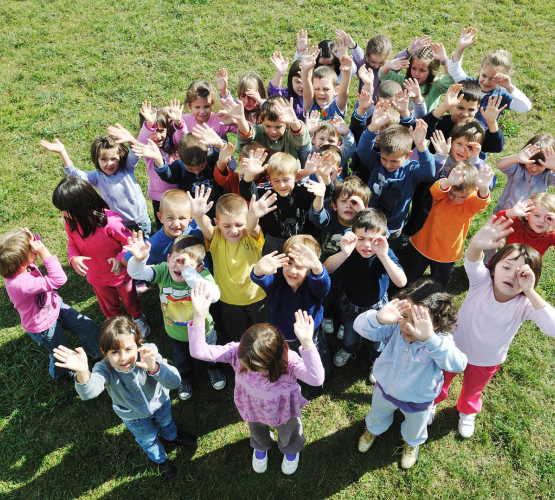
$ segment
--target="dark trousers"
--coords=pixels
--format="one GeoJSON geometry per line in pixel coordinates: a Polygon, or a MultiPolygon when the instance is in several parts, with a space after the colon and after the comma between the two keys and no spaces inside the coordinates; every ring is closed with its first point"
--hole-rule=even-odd
{"type": "MultiPolygon", "coordinates": [[[[193,363],[189,348],[189,341],[181,341],[170,337],[171,342],[172,358],[173,365],[176,367],[179,372],[182,381],[185,382],[191,383],[193,379],[193,363]]],[[[216,345],[216,331],[213,329],[206,337],[207,344],[212,345],[216,345]]],[[[207,365],[208,369],[214,369],[218,367],[218,364],[214,362],[202,362],[207,365]]]]}
{"type": "Polygon", "coordinates": [[[162,228],[162,224],[159,219],[157,215],[159,211],[160,205],[160,201],[152,200],[151,199],[153,208],[155,222],[157,231],[161,229],[162,228]]]}
{"type": "MultiPolygon", "coordinates": [[[[325,373],[325,377],[326,379],[331,371],[332,364],[328,346],[321,325],[320,325],[315,329],[314,334],[313,341],[317,350],[323,365],[325,373]]],[[[297,339],[292,341],[288,341],[289,350],[290,349],[298,353],[301,346],[300,341],[297,339]]]]}
{"type": "Polygon", "coordinates": [[[423,276],[426,270],[430,265],[431,273],[431,278],[435,281],[440,283],[446,291],[456,262],[446,262],[448,263],[439,262],[429,259],[424,256],[410,244],[407,250],[403,264],[407,278],[407,283],[409,284],[414,282],[423,276]]]}
{"type": "Polygon", "coordinates": [[[243,306],[228,304],[221,301],[221,312],[223,327],[228,336],[235,342],[239,342],[244,332],[252,325],[260,323],[267,323],[268,319],[266,301],[266,297],[265,299],[252,304],[243,306]]]}

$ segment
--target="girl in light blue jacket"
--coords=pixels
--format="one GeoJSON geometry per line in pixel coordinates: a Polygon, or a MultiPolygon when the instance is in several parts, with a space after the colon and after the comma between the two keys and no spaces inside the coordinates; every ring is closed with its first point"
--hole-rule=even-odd
{"type": "Polygon", "coordinates": [[[379,311],[369,310],[356,317],[354,328],[360,335],[373,341],[386,341],[386,347],[374,364],[375,386],[372,398],[372,408],[365,418],[367,428],[359,439],[358,448],[362,453],[368,451],[377,436],[385,432],[392,424],[394,411],[399,408],[406,417],[401,426],[401,433],[405,442],[402,453],[401,465],[405,470],[413,466],[418,457],[418,447],[427,440],[427,426],[430,416],[429,408],[443,386],[443,370],[456,373],[464,371],[468,359],[455,345],[450,333],[456,322],[457,314],[452,302],[452,296],[443,292],[442,286],[430,279],[421,279],[400,292],[397,297],[379,311]]]}

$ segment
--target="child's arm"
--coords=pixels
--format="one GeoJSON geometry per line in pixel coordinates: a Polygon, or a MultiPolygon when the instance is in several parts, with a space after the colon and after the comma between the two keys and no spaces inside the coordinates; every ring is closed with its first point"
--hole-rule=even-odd
{"type": "Polygon", "coordinates": [[[449,60],[444,47],[442,43],[433,43],[430,45],[431,51],[432,49],[434,59],[437,59],[443,67],[446,73],[449,73],[448,68],[448,60],[449,60]]]}
{"type": "Polygon", "coordinates": [[[511,227],[513,220],[500,217],[491,216],[489,220],[478,230],[471,240],[466,251],[466,259],[471,262],[478,262],[482,260],[483,256],[483,250],[493,250],[501,246],[505,238],[514,231],[511,227]]]}
{"type": "MultiPolygon", "coordinates": [[[[464,51],[469,47],[474,44],[477,40],[476,33],[477,33],[477,29],[471,27],[469,28],[463,28],[457,44],[457,46],[451,57],[451,62],[455,63],[461,60],[463,56],[464,51]]],[[[454,77],[456,81],[461,81],[454,77]]]]}
{"type": "Polygon", "coordinates": [[[489,187],[493,178],[494,174],[491,168],[486,165],[482,165],[484,166],[480,166],[478,174],[475,177],[476,184],[478,188],[478,197],[483,200],[489,197],[490,193],[489,187]]]}
{"type": "Polygon", "coordinates": [[[341,116],[336,115],[331,119],[334,130],[341,136],[341,142],[339,146],[342,158],[341,163],[341,168],[344,168],[347,164],[348,160],[355,154],[357,145],[354,136],[349,127],[341,116]]]}
{"type": "Polygon", "coordinates": [[[497,73],[492,80],[495,83],[501,87],[505,88],[510,95],[512,99],[509,105],[509,109],[513,110],[519,113],[524,113],[530,111],[533,106],[527,96],[511,82],[510,76],[502,73],[497,73]]]}
{"type": "Polygon", "coordinates": [[[323,273],[324,270],[322,264],[316,254],[308,247],[302,244],[294,244],[289,251],[288,257],[294,262],[296,266],[310,270],[312,274],[317,276],[323,273]]]}
{"type": "Polygon", "coordinates": [[[280,51],[276,51],[270,58],[270,60],[276,69],[276,73],[270,82],[274,87],[279,89],[281,88],[283,79],[287,71],[289,64],[289,59],[288,57],[284,59],[280,51]]]}
{"type": "Polygon", "coordinates": [[[455,84],[450,86],[445,95],[442,103],[435,109],[431,113],[436,119],[440,119],[444,114],[453,110],[463,99],[463,94],[458,95],[462,89],[462,84],[455,84]]]}
{"type": "Polygon", "coordinates": [[[420,86],[417,81],[411,78],[407,78],[403,83],[403,87],[407,90],[408,94],[412,101],[413,105],[413,115],[414,119],[423,118],[427,113],[427,106],[423,96],[421,92],[420,86]]]}
{"type": "MultiPolygon", "coordinates": [[[[268,155],[268,153],[259,147],[249,158],[243,158],[242,162],[242,166],[244,166],[244,170],[242,182],[251,184],[257,176],[263,173],[266,169],[264,163],[268,155]]],[[[256,193],[249,193],[249,195],[246,201],[250,200],[250,195],[256,193]]]]}
{"type": "Polygon", "coordinates": [[[355,249],[357,241],[357,237],[351,230],[343,235],[340,241],[340,246],[341,250],[333,256],[328,257],[324,263],[324,266],[330,274],[332,273],[343,264],[352,253],[355,249]]]}
{"type": "Polygon", "coordinates": [[[375,341],[388,341],[396,330],[398,324],[406,311],[410,309],[410,303],[406,300],[393,299],[384,306],[380,311],[372,310],[372,309],[362,313],[355,319],[353,327],[355,331],[365,338],[375,341]]]}
{"type": "Polygon", "coordinates": [[[216,80],[217,86],[219,93],[219,97],[222,99],[226,99],[230,94],[228,88],[228,71],[224,68],[220,68],[217,72],[216,76],[216,80]]]}
{"type": "Polygon", "coordinates": [[[137,233],[134,233],[133,236],[128,238],[128,244],[122,248],[126,251],[131,252],[132,256],[127,263],[127,273],[134,279],[148,281],[152,281],[154,278],[154,272],[151,266],[146,267],[146,263],[150,254],[150,243],[148,240],[144,241],[142,230],[137,233]]]}
{"type": "MultiPolygon", "coordinates": [[[[56,360],[55,366],[75,371],[76,375],[76,380],[78,384],[87,384],[91,378],[88,365],[87,355],[82,347],[78,347],[74,350],[59,344],[58,348],[53,348],[53,355],[56,360]]],[[[87,396],[82,399],[90,399],[95,397],[104,390],[105,380],[101,377],[95,377],[94,382],[87,389],[87,396]]]]}
{"type": "Polygon", "coordinates": [[[113,126],[109,126],[107,129],[107,133],[111,136],[115,138],[117,144],[127,143],[131,145],[137,144],[139,142],[131,133],[131,132],[118,123],[113,126]]]}
{"type": "Polygon", "coordinates": [[[499,129],[497,120],[500,114],[508,105],[500,106],[502,99],[501,95],[496,96],[490,96],[488,99],[488,104],[486,108],[481,108],[480,111],[485,121],[488,126],[488,130],[492,133],[496,133],[499,129]]]}
{"type": "Polygon", "coordinates": [[[46,149],[51,152],[57,153],[61,155],[62,164],[64,168],[74,168],[73,163],[70,158],[67,152],[63,143],[56,138],[55,137],[54,143],[50,143],[44,140],[40,140],[39,144],[46,149]]]}
{"type": "Polygon", "coordinates": [[[274,106],[276,111],[279,116],[279,121],[285,125],[288,126],[290,131],[295,135],[300,133],[303,126],[303,123],[298,119],[293,107],[293,98],[288,102],[282,98],[280,98],[274,101],[274,106]]]}
{"type": "Polygon", "coordinates": [[[325,374],[322,362],[313,341],[314,331],[314,325],[313,318],[305,311],[298,310],[295,313],[294,333],[301,344],[299,351],[303,360],[303,364],[296,365],[293,373],[296,378],[312,386],[319,386],[324,383],[325,374]]]}
{"type": "Polygon", "coordinates": [[[261,229],[258,220],[277,208],[277,206],[272,206],[277,200],[277,194],[267,190],[261,198],[257,200],[254,194],[252,196],[247,217],[247,229],[249,233],[253,238],[258,239],[260,236],[261,229]]]}
{"type": "Polygon", "coordinates": [[[396,73],[402,69],[406,69],[410,66],[410,61],[404,57],[400,57],[387,61],[379,70],[378,74],[380,81],[392,79],[401,83],[404,81],[404,76],[403,76],[396,73]]]}
{"type": "Polygon", "coordinates": [[[529,199],[523,202],[523,197],[520,197],[518,201],[510,208],[504,211],[505,212],[501,211],[495,214],[497,218],[504,215],[510,219],[517,217],[527,217],[534,208],[534,203],[529,199]]]}
{"type": "Polygon", "coordinates": [[[352,57],[348,55],[344,55],[340,60],[341,64],[341,70],[342,74],[337,96],[336,101],[338,107],[341,112],[346,112],[348,100],[348,95],[349,87],[351,79],[353,63],[352,57]]]}
{"type": "Polygon", "coordinates": [[[300,66],[303,89],[303,106],[305,114],[308,114],[314,102],[314,91],[312,81],[312,71],[316,64],[316,60],[319,54],[319,49],[316,47],[312,47],[302,58],[300,66]]]}
{"type": "Polygon", "coordinates": [[[371,245],[372,250],[376,255],[384,267],[392,282],[399,288],[404,287],[407,283],[407,278],[402,268],[398,264],[394,262],[389,254],[389,246],[387,240],[384,236],[378,236],[372,240],[371,245]]]}
{"type": "Polygon", "coordinates": [[[200,143],[206,146],[212,146],[221,151],[225,146],[226,144],[220,136],[209,125],[205,123],[206,124],[197,124],[191,132],[194,137],[198,138],[200,143]]]}
{"type": "Polygon", "coordinates": [[[251,135],[253,131],[251,126],[245,117],[243,103],[240,101],[236,101],[230,97],[225,99],[221,99],[220,102],[224,109],[220,113],[222,116],[231,118],[237,122],[238,131],[242,136],[247,137],[251,135]]]}
{"type": "Polygon", "coordinates": [[[499,160],[496,165],[498,169],[503,170],[516,163],[525,164],[532,164],[536,162],[531,158],[540,152],[541,149],[536,145],[530,144],[524,147],[520,152],[514,155],[504,157],[499,160]]]}
{"type": "Polygon", "coordinates": [[[262,257],[253,268],[253,273],[255,277],[270,276],[276,274],[277,270],[282,267],[286,266],[289,262],[289,258],[284,254],[278,254],[277,250],[273,252],[262,257]]]}
{"type": "Polygon", "coordinates": [[[187,191],[187,195],[190,201],[192,214],[195,221],[202,233],[206,241],[211,242],[214,236],[214,228],[211,223],[210,218],[206,215],[213,206],[214,202],[210,201],[211,189],[210,187],[205,190],[205,185],[197,186],[195,188],[195,198],[192,197],[189,191],[187,191]]]}
{"type": "Polygon", "coordinates": [[[314,200],[312,204],[312,209],[315,214],[320,214],[324,207],[324,201],[327,189],[326,190],[326,185],[322,179],[322,177],[318,176],[318,181],[313,181],[312,179],[308,179],[307,183],[304,185],[308,192],[314,195],[314,200]]]}

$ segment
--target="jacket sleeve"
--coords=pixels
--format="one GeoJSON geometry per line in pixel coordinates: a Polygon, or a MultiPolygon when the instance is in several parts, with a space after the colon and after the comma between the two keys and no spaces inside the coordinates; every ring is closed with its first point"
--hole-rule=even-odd
{"type": "Polygon", "coordinates": [[[161,168],[155,166],[155,170],[162,181],[172,184],[179,184],[179,182],[183,180],[183,176],[182,163],[180,160],[174,162],[169,166],[164,158],[164,163],[161,168]]]}
{"type": "Polygon", "coordinates": [[[321,274],[315,276],[310,270],[307,279],[308,286],[312,293],[317,297],[323,299],[329,292],[331,285],[331,280],[327,271],[323,265],[323,270],[321,274]]]}
{"type": "Polygon", "coordinates": [[[530,111],[532,107],[532,105],[529,99],[521,90],[514,86],[514,91],[510,94],[513,99],[509,106],[509,109],[513,110],[519,113],[524,113],[530,111]]]}
{"type": "Polygon", "coordinates": [[[64,170],[67,176],[73,176],[85,180],[97,188],[99,181],[98,170],[87,171],[81,170],[76,168],[72,162],[68,167],[64,167],[64,170]]]}
{"type": "Polygon", "coordinates": [[[374,150],[374,146],[378,133],[370,132],[367,128],[361,135],[357,149],[357,154],[361,162],[368,171],[373,168],[381,162],[379,154],[374,150]]]}
{"type": "Polygon", "coordinates": [[[452,61],[452,58],[449,59],[448,66],[448,72],[452,77],[455,82],[459,82],[468,78],[468,76],[464,70],[463,71],[462,66],[463,56],[459,61],[455,62],[452,61]]]}
{"type": "Polygon", "coordinates": [[[137,280],[149,281],[149,282],[153,281],[154,277],[154,271],[151,266],[147,266],[146,261],[137,262],[132,256],[128,262],[127,268],[127,272],[130,277],[137,280]]]}
{"type": "Polygon", "coordinates": [[[547,303],[545,307],[539,310],[535,310],[531,313],[529,317],[540,329],[543,333],[551,337],[555,337],[555,311],[553,307],[548,303],[547,303]]]}
{"type": "Polygon", "coordinates": [[[230,363],[234,352],[238,350],[239,343],[229,343],[224,346],[214,345],[209,345],[206,343],[205,330],[205,325],[200,326],[188,326],[189,346],[191,356],[197,359],[210,362],[219,362],[230,363]]]}
{"type": "Polygon", "coordinates": [[[398,327],[398,324],[390,325],[381,325],[377,319],[377,311],[373,310],[369,310],[360,314],[355,320],[353,327],[355,331],[365,338],[375,341],[388,341],[398,327]]]}
{"type": "Polygon", "coordinates": [[[455,345],[453,339],[450,335],[440,336],[434,334],[422,344],[426,347],[430,356],[441,369],[453,373],[463,372],[467,364],[467,356],[459,350],[455,345]]]}
{"type": "Polygon", "coordinates": [[[417,173],[417,183],[423,182],[430,181],[434,179],[436,173],[435,164],[435,160],[427,148],[424,152],[418,151],[418,157],[419,167],[417,173]]]}
{"type": "Polygon", "coordinates": [[[167,389],[173,389],[178,388],[181,382],[179,371],[175,367],[168,364],[167,360],[163,358],[158,351],[156,355],[156,360],[159,366],[158,372],[154,374],[146,373],[158,382],[167,389]]]}
{"type": "Polygon", "coordinates": [[[86,384],[81,384],[75,381],[75,387],[77,392],[83,401],[84,400],[93,399],[103,392],[106,385],[109,381],[109,375],[102,361],[95,364],[95,365],[88,381],[86,384]]]}
{"type": "Polygon", "coordinates": [[[52,256],[42,261],[47,269],[48,274],[43,276],[34,276],[29,273],[25,273],[21,275],[21,288],[24,293],[30,295],[35,295],[42,292],[50,292],[59,288],[65,284],[67,280],[67,277],[63,269],[56,256],[52,256]]]}
{"type": "MultiPolygon", "coordinates": [[[[305,383],[312,386],[321,386],[324,382],[325,374],[321,359],[315,346],[309,350],[305,350],[300,347],[299,351],[302,359],[297,362],[293,361],[293,369],[292,371],[295,377],[305,383]]],[[[289,351],[289,356],[292,356],[292,351],[289,351]]]]}

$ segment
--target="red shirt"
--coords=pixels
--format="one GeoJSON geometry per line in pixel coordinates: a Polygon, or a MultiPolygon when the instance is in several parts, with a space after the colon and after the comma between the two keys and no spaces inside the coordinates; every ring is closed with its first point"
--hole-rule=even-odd
{"type": "MultiPolygon", "coordinates": [[[[527,224],[523,223],[517,216],[510,219],[514,222],[511,227],[514,229],[514,232],[507,236],[505,245],[516,243],[526,244],[538,251],[542,257],[550,246],[555,246],[555,231],[537,233],[529,228],[527,224]]],[[[508,218],[506,215],[507,209],[496,213],[496,218],[501,216],[508,218]]]]}

